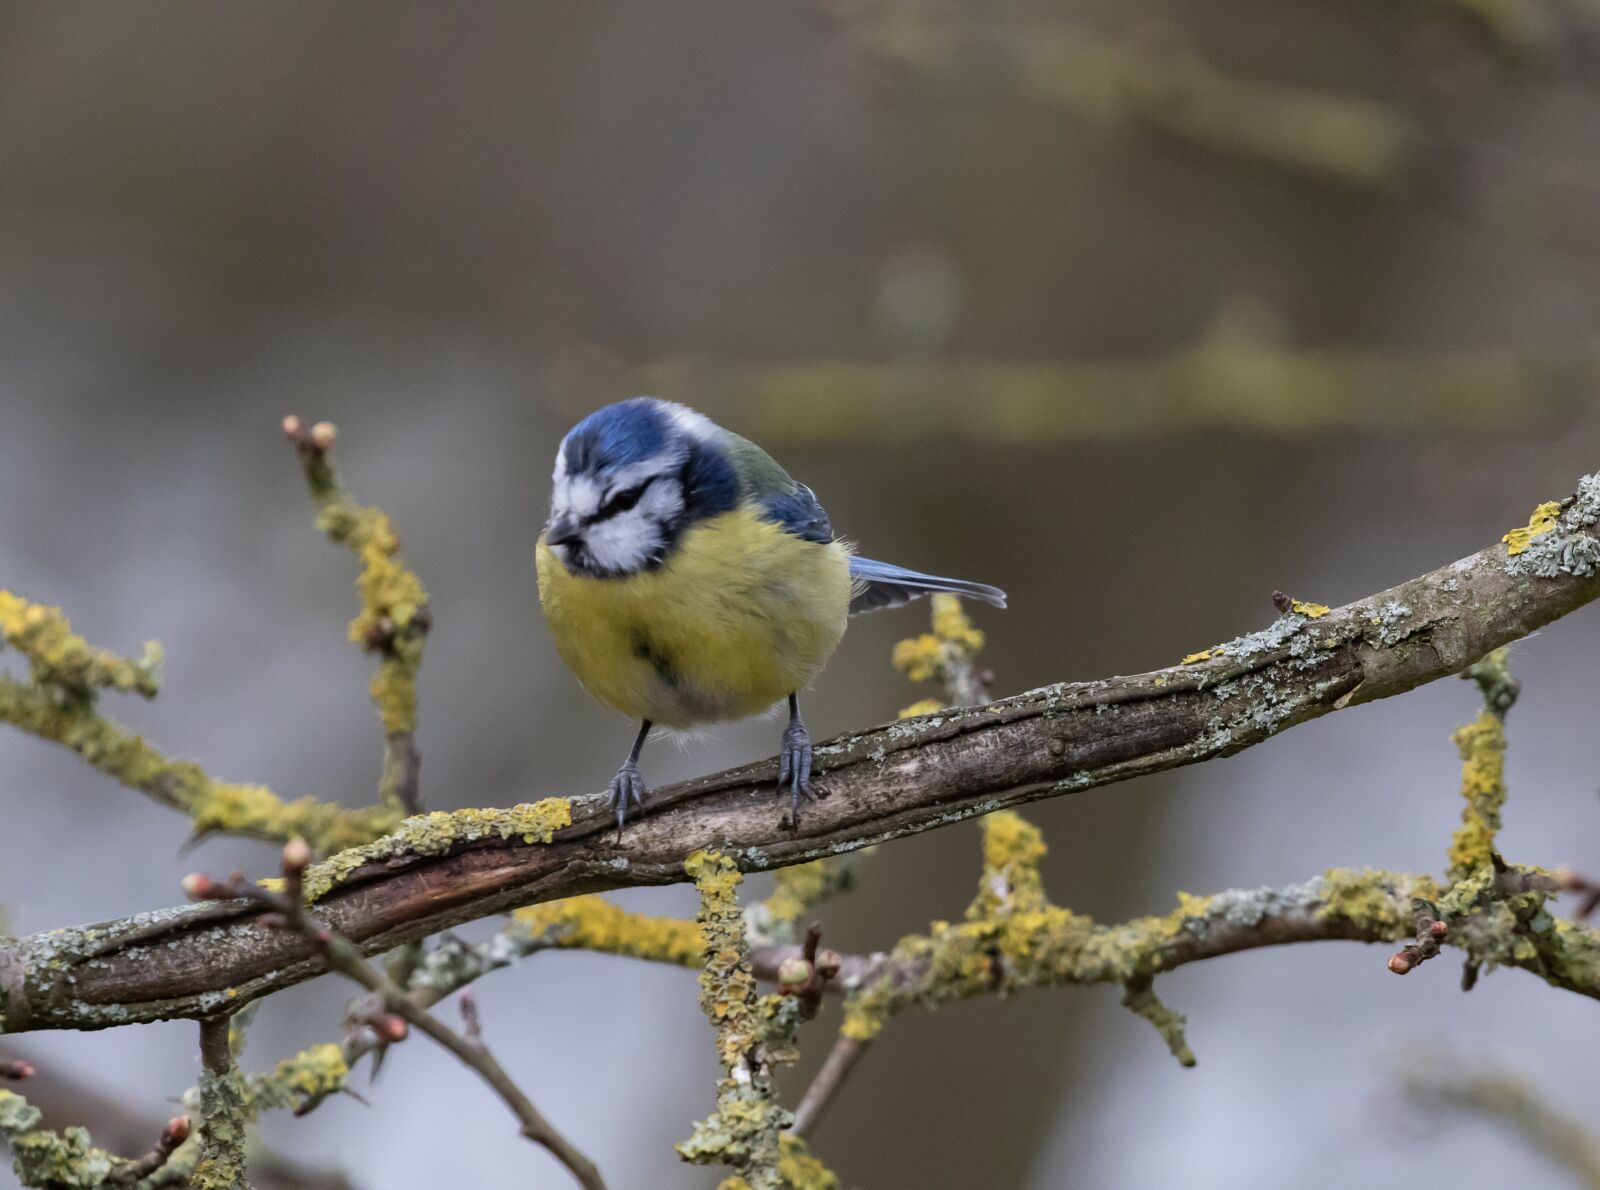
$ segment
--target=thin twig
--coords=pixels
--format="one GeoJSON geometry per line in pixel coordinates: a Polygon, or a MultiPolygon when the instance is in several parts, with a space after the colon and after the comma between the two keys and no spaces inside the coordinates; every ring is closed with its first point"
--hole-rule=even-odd
{"type": "Polygon", "coordinates": [[[840,1087],[870,1045],[870,1041],[860,1040],[841,1033],[796,1107],[791,1131],[800,1136],[809,1136],[840,1087]]]}
{"type": "Polygon", "coordinates": [[[191,1119],[186,1115],[180,1115],[169,1120],[155,1143],[146,1153],[114,1171],[106,1184],[115,1186],[131,1186],[161,1169],[191,1134],[191,1119]]]}
{"type": "Polygon", "coordinates": [[[548,1121],[476,1036],[465,1038],[415,1002],[398,983],[366,961],[352,942],[318,923],[303,900],[304,877],[312,855],[304,840],[294,839],[283,848],[283,892],[276,892],[244,880],[237,872],[225,885],[199,875],[186,878],[185,887],[192,897],[206,900],[245,897],[268,907],[283,928],[305,936],[329,968],[355,981],[380,999],[384,1008],[438,1043],[474,1071],[491,1087],[518,1119],[523,1136],[547,1149],[586,1190],[606,1190],[597,1167],[548,1121]]]}

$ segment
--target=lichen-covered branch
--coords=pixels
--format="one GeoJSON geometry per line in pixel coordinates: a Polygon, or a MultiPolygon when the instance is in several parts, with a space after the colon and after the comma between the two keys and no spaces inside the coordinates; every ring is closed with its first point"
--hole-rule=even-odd
{"type": "Polygon", "coordinates": [[[750,961],[737,890],[741,877],[736,864],[724,855],[699,851],[686,861],[686,872],[700,892],[701,905],[697,920],[703,940],[700,1004],[716,1031],[718,1059],[724,1073],[717,1085],[717,1111],[697,1124],[690,1138],[676,1146],[685,1159],[697,1163],[732,1167],[750,1190],[784,1190],[778,1167],[781,1135],[793,1118],[777,1101],[773,1066],[795,1060],[794,1039],[801,1011],[795,998],[777,994],[760,995],[750,961]]]}
{"type": "Polygon", "coordinates": [[[369,689],[385,734],[386,750],[380,789],[383,802],[398,813],[415,814],[421,810],[419,781],[420,759],[414,742],[417,722],[417,676],[432,618],[426,593],[417,575],[404,565],[399,553],[399,539],[387,515],[376,507],[358,505],[341,485],[331,456],[336,429],[324,421],[307,429],[299,417],[285,417],[282,428],[300,458],[316,512],[316,526],[335,542],[354,550],[363,567],[356,583],[362,604],[348,631],[350,640],[378,657],[378,668],[369,689]]]}
{"type": "Polygon", "coordinates": [[[134,691],[149,697],[156,694],[160,649],[151,643],[137,662],[93,647],[74,633],[61,610],[32,603],[6,591],[0,591],[0,643],[22,651],[30,661],[31,681],[0,675],[0,721],[70,749],[99,771],[190,817],[196,834],[229,833],[280,841],[300,834],[322,850],[335,851],[372,839],[395,827],[399,816],[382,807],[353,810],[307,797],[287,802],[265,787],[214,780],[194,761],[173,759],[100,711],[97,697],[100,690],[134,691]]]}
{"type": "Polygon", "coordinates": [[[1504,774],[1505,740],[1505,717],[1517,696],[1519,687],[1507,669],[1507,650],[1503,647],[1490,653],[1463,673],[1478,683],[1486,704],[1474,722],[1457,730],[1453,738],[1462,756],[1462,823],[1454,834],[1449,853],[1449,871],[1452,879],[1461,879],[1493,862],[1495,836],[1501,825],[1501,813],[1506,797],[1504,774]]]}
{"type": "MultiPolygon", "coordinates": [[[[836,738],[816,748],[816,777],[830,796],[813,807],[797,831],[783,825],[772,795],[776,768],[771,761],[660,789],[619,846],[608,833],[602,796],[554,801],[572,817],[568,825],[531,810],[462,812],[409,819],[400,833],[312,870],[332,875],[317,904],[328,925],[372,954],[496,912],[608,888],[681,881],[684,860],[698,850],[720,848],[743,872],[787,867],[1019,805],[1239,752],[1299,723],[1459,672],[1498,647],[1600,597],[1600,479],[1588,476],[1526,551],[1512,556],[1503,542],[1374,596],[1316,615],[1290,609],[1266,629],[1194,653],[1185,662],[1147,674],[1051,686],[982,706],[954,709],[836,738]],[[516,829],[534,819],[551,830],[516,829]]],[[[203,1014],[310,978],[323,968],[301,939],[261,927],[258,907],[245,903],[166,910],[93,926],[0,941],[0,995],[7,1029],[76,1028],[203,1014]]],[[[1539,972],[1552,983],[1588,994],[1600,993],[1593,966],[1564,963],[1539,972]]]]}
{"type": "Polygon", "coordinates": [[[246,1108],[243,1082],[235,1065],[228,1017],[219,1015],[203,1018],[200,1023],[200,1048],[203,1067],[198,1090],[200,1123],[198,1161],[189,1181],[194,1190],[241,1190],[246,1189],[247,1147],[250,1116],[246,1108]]]}
{"type": "Polygon", "coordinates": [[[149,1151],[138,1158],[124,1158],[92,1145],[87,1129],[73,1125],[60,1132],[40,1127],[41,1112],[15,1091],[0,1090],[0,1134],[11,1151],[13,1172],[21,1185],[49,1190],[94,1190],[110,1186],[133,1186],[158,1171],[190,1134],[190,1121],[184,1115],[172,1118],[149,1151]]]}

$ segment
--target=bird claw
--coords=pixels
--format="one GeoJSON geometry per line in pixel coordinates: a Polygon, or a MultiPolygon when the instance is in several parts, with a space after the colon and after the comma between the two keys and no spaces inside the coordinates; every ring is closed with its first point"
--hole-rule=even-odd
{"type": "Polygon", "coordinates": [[[610,783],[608,807],[615,811],[617,824],[617,841],[620,845],[630,803],[642,813],[644,808],[645,786],[636,762],[630,760],[622,765],[610,783]]]}
{"type": "Polygon", "coordinates": [[[826,792],[816,788],[811,781],[813,751],[808,731],[802,723],[793,722],[784,730],[779,757],[778,788],[780,794],[787,788],[790,801],[788,824],[791,829],[798,829],[800,801],[816,801],[826,796],[826,792]]]}

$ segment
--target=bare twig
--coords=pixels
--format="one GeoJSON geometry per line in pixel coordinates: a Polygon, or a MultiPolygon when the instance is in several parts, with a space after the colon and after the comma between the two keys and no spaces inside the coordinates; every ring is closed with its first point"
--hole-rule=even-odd
{"type": "Polygon", "coordinates": [[[842,1084],[872,1042],[840,1034],[797,1106],[791,1131],[800,1136],[808,1136],[814,1130],[822,1115],[842,1084]]]}
{"type": "Polygon", "coordinates": [[[1449,929],[1447,923],[1440,919],[1438,906],[1425,898],[1418,897],[1413,899],[1413,909],[1416,933],[1414,941],[1390,957],[1387,966],[1390,971],[1398,975],[1405,975],[1422,963],[1440,954],[1443,941],[1448,937],[1449,929]]]}
{"type": "Polygon", "coordinates": [[[116,1170],[108,1180],[107,1185],[130,1186],[153,1174],[164,1166],[179,1146],[187,1140],[191,1133],[191,1122],[188,1116],[180,1115],[169,1120],[154,1145],[143,1155],[116,1170]]]}
{"type": "MultiPolygon", "coordinates": [[[[418,1004],[386,974],[366,962],[357,946],[317,921],[303,899],[304,883],[312,852],[303,839],[293,839],[283,848],[283,888],[281,892],[247,882],[237,872],[226,884],[198,875],[185,879],[185,891],[201,900],[244,898],[258,902],[275,915],[280,927],[304,937],[330,968],[356,982],[380,999],[385,1010],[437,1042],[480,1076],[515,1114],[523,1136],[548,1150],[586,1190],[605,1190],[597,1168],[551,1125],[477,1037],[459,1035],[418,1004]]],[[[380,1023],[376,1030],[387,1040],[397,1040],[404,1033],[392,1024],[380,1023]]]]}

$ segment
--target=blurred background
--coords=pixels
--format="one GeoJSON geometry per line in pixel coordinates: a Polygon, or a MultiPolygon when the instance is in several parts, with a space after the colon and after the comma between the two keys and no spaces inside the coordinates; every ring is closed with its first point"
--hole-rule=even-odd
{"type": "MultiPolygon", "coordinates": [[[[361,654],[343,645],[354,562],[317,535],[280,417],[334,420],[347,481],[393,515],[436,614],[422,685],[423,794],[436,808],[600,789],[632,736],[560,667],[537,611],[532,557],[555,443],[582,412],[638,390],[684,400],[770,448],[873,556],[1005,585],[1012,610],[978,609],[999,691],[1152,668],[1271,620],[1273,588],[1338,605],[1483,547],[1600,464],[1600,10],[1592,0],[1229,0],[1223,4],[896,0],[777,4],[17,3],[0,20],[0,585],[66,609],[91,641],[127,651],[158,637],[169,654],[161,698],[108,709],[221,776],[363,804],[375,793],[381,751],[361,654]]],[[[1160,989],[1188,1018],[1199,1067],[1182,1071],[1110,988],[1065,989],[899,1017],[843,1091],[813,1143],[849,1187],[1258,1187],[1363,1185],[1563,1187],[1571,1177],[1485,1119],[1420,1110],[1399,1091],[1402,1067],[1443,1055],[1502,1065],[1596,1128],[1593,1006],[1511,971],[1462,996],[1449,962],[1394,980],[1381,949],[1329,944],[1258,952],[1184,968],[1160,989]]],[[[1175,893],[1290,883],[1338,864],[1438,871],[1458,807],[1452,729],[1477,711],[1472,687],[1452,681],[1307,725],[1236,758],[1037,805],[1054,897],[1105,921],[1172,908],[1175,893]]],[[[713,1104],[714,1054],[690,972],[580,954],[547,954],[478,985],[487,1038],[537,1102],[623,1187],[712,1187],[670,1149],[713,1104]]],[[[271,847],[219,839],[180,859],[187,823],[42,742],[0,731],[0,898],[9,931],[28,932],[172,904],[185,871],[269,870],[271,847]]],[[[564,1186],[566,1179],[468,1072],[419,1041],[400,1047],[371,1091],[262,1128],[276,1153],[364,1188],[564,1186]]],[[[1518,860],[1600,870],[1600,737],[1590,727],[1600,612],[1588,608],[1516,647],[1505,852],[1518,860]]],[[[6,1044],[41,1067],[27,1093],[136,1153],[196,1074],[196,1030],[185,1022],[6,1044]]],[[[967,823],[885,847],[822,917],[832,946],[871,950],[963,909],[978,869],[977,826],[967,823]]],[[[806,706],[818,735],[881,721],[921,696],[889,667],[892,643],[925,627],[923,607],[860,619],[806,706]]],[[[268,1001],[250,1035],[250,1069],[338,1034],[348,987],[324,979],[268,1001]]],[[[658,784],[771,754],[772,723],[733,725],[685,751],[652,748],[646,774],[658,784]]],[[[804,1062],[783,1080],[792,1103],[831,1041],[834,1007],[803,1035],[804,1062]]],[[[693,913],[680,886],[618,898],[654,912],[693,913]]]]}

